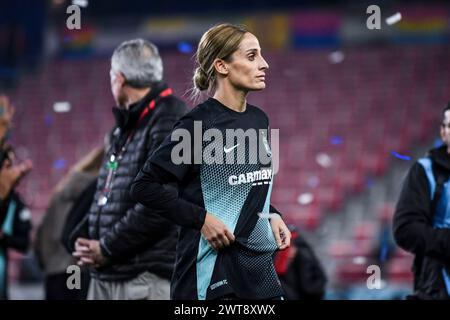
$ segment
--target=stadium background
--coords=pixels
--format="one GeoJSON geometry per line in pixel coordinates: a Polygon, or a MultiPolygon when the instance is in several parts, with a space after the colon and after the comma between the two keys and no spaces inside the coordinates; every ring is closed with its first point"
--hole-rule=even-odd
{"type": "MultiPolygon", "coordinates": [[[[47,206],[52,189],[74,163],[94,147],[102,144],[104,136],[113,124],[111,109],[113,102],[109,86],[109,58],[114,48],[124,40],[140,37],[153,41],[161,48],[165,78],[175,92],[192,106],[186,94],[191,85],[191,77],[194,66],[193,55],[200,36],[209,27],[220,22],[244,23],[259,37],[265,57],[270,65],[266,90],[249,95],[249,101],[265,110],[271,119],[272,128],[280,129],[280,170],[276,177],[272,201],[312,244],[328,273],[327,299],[399,299],[411,290],[412,276],[410,269],[413,257],[393,245],[390,222],[403,177],[414,160],[438,143],[438,129],[441,111],[450,99],[449,40],[450,6],[442,2],[381,1],[377,3],[362,1],[174,1],[114,0],[79,1],[81,13],[81,30],[69,30],[66,25],[69,15],[65,11],[73,2],[65,0],[2,0],[0,6],[0,90],[10,96],[17,109],[11,138],[20,159],[31,158],[35,167],[19,188],[32,210],[33,225],[38,225],[47,206]],[[378,290],[367,289],[367,268],[374,260],[382,263],[382,287],[378,290]],[[370,4],[377,4],[381,10],[381,29],[369,30],[365,24],[370,15],[365,12],[370,4]],[[398,12],[402,14],[402,20],[390,26],[384,19],[398,12]]],[[[31,251],[26,255],[10,252],[10,294],[13,299],[42,299],[41,278],[31,251]]]]}

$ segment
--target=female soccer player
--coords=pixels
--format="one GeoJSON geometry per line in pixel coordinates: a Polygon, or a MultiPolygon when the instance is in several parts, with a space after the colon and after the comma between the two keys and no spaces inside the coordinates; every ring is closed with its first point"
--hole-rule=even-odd
{"type": "Polygon", "coordinates": [[[148,160],[134,182],[131,193],[135,199],[181,226],[171,292],[172,299],[282,299],[283,293],[273,265],[273,255],[277,249],[281,250],[290,246],[290,232],[278,213],[270,204],[273,173],[270,148],[267,138],[269,122],[265,112],[245,102],[249,91],[258,91],[265,88],[265,74],[269,66],[262,56],[258,39],[244,28],[228,24],[221,24],[208,30],[201,38],[196,55],[197,66],[193,80],[196,91],[207,91],[213,95],[181,118],[171,134],[162,145],[148,160]],[[178,182],[178,194],[164,185],[171,182],[178,182]],[[260,156],[270,157],[267,163],[260,156]]]}

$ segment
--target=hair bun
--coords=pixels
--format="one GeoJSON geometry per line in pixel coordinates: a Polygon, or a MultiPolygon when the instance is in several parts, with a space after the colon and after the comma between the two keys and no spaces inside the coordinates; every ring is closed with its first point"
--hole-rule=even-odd
{"type": "Polygon", "coordinates": [[[194,83],[195,87],[201,91],[207,90],[209,86],[208,79],[208,77],[206,73],[201,67],[197,67],[195,71],[194,78],[194,83]]]}

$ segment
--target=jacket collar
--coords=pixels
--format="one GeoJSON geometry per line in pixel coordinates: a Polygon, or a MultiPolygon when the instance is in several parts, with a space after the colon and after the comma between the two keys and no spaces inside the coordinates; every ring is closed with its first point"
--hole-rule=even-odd
{"type": "Polygon", "coordinates": [[[120,108],[116,106],[112,108],[112,111],[116,121],[116,125],[123,131],[127,131],[131,129],[136,125],[143,110],[148,106],[149,102],[158,97],[161,91],[165,90],[167,87],[166,83],[160,82],[152,84],[150,92],[140,100],[134,103],[127,109],[120,108]]]}
{"type": "Polygon", "coordinates": [[[450,170],[450,154],[447,153],[447,147],[444,143],[444,145],[437,148],[435,148],[429,151],[429,154],[431,158],[435,163],[448,170],[450,170]]]}

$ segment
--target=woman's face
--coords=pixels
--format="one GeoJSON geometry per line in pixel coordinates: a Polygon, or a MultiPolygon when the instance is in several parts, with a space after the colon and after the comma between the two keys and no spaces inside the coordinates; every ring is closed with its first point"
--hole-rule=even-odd
{"type": "Polygon", "coordinates": [[[233,53],[229,62],[225,62],[228,72],[227,78],[233,86],[241,90],[250,91],[257,90],[261,90],[265,88],[265,73],[269,66],[262,56],[261,54],[261,50],[258,39],[252,34],[247,32],[244,36],[239,46],[238,50],[233,53]]]}

